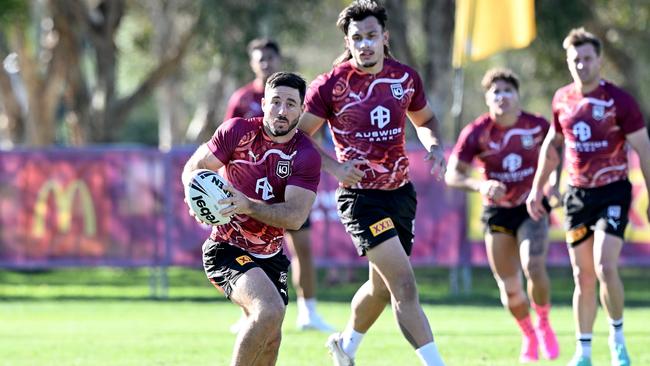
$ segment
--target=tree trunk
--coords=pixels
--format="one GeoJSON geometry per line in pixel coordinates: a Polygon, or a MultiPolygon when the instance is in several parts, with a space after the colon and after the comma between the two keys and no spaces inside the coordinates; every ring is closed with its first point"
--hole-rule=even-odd
{"type": "MultiPolygon", "coordinates": [[[[455,5],[453,0],[423,0],[422,7],[424,30],[426,36],[426,59],[424,67],[424,82],[429,88],[429,95],[434,112],[441,122],[445,120],[451,98],[452,82],[451,52],[454,24],[455,5]]],[[[448,123],[442,125],[443,135],[449,138],[453,132],[448,123]]]]}

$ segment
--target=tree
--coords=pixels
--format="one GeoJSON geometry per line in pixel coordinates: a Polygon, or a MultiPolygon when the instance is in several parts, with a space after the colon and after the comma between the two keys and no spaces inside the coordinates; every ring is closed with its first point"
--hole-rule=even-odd
{"type": "Polygon", "coordinates": [[[142,102],[164,78],[176,70],[186,53],[194,35],[192,26],[181,36],[177,46],[165,54],[133,92],[124,96],[116,95],[116,71],[119,52],[115,44],[115,38],[127,6],[125,0],[90,0],[76,1],[34,0],[22,7],[16,6],[15,14],[22,14],[7,23],[0,35],[1,43],[0,56],[4,59],[13,54],[17,61],[14,75],[8,75],[6,69],[0,72],[0,85],[5,115],[13,120],[9,125],[14,126],[14,132],[7,135],[18,144],[41,146],[56,144],[56,126],[57,114],[62,110],[68,133],[67,142],[73,144],[115,142],[117,132],[124,124],[128,115],[138,103],[142,102]],[[23,85],[26,96],[26,107],[17,116],[15,105],[20,103],[20,88],[17,84],[23,85]],[[16,81],[8,88],[7,79],[16,81]],[[90,68],[83,67],[85,63],[90,63],[90,68]],[[30,29],[36,29],[35,35],[30,29]]]}

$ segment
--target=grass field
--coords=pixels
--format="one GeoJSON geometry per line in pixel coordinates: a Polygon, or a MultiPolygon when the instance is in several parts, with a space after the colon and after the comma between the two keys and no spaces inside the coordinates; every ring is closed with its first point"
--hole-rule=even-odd
{"type": "MultiPolygon", "coordinates": [[[[30,273],[0,272],[0,365],[227,365],[235,337],[228,332],[228,326],[238,318],[239,312],[235,306],[221,299],[218,293],[208,285],[200,270],[174,269],[170,271],[169,300],[149,300],[148,275],[147,270],[86,269],[30,273]]],[[[438,345],[448,365],[516,365],[520,339],[514,322],[498,304],[498,295],[487,270],[479,269],[474,272],[474,290],[472,295],[452,296],[448,294],[448,283],[445,270],[418,270],[417,274],[427,315],[434,329],[438,345]]],[[[650,365],[650,289],[647,284],[649,276],[642,270],[626,270],[624,274],[630,300],[625,315],[626,338],[635,365],[650,365]]],[[[398,331],[388,308],[365,338],[357,356],[357,365],[420,365],[414,353],[398,331]]],[[[284,335],[278,365],[331,365],[323,344],[328,335],[316,332],[299,332],[294,329],[295,304],[290,302],[284,326],[284,335]]],[[[557,269],[552,272],[556,304],[551,316],[562,347],[561,359],[554,361],[541,361],[537,365],[565,365],[574,350],[573,324],[571,319],[570,298],[571,287],[567,269],[557,269]]],[[[345,324],[349,311],[348,302],[365,272],[354,271],[352,284],[328,286],[321,272],[321,300],[318,307],[324,317],[340,329],[345,324]]],[[[607,328],[602,309],[598,317],[594,334],[594,365],[609,365],[609,358],[606,344],[607,328]]]]}

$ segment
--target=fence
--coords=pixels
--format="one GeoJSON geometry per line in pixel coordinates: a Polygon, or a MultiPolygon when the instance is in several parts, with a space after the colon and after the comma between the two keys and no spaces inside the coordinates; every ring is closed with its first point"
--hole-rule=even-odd
{"type": "MultiPolygon", "coordinates": [[[[111,266],[132,267],[201,266],[200,248],[210,229],[200,226],[187,213],[180,182],[182,167],[192,150],[180,148],[165,153],[152,149],[121,148],[55,149],[32,151],[0,152],[0,268],[47,268],[71,266],[111,266]]],[[[411,177],[418,193],[418,210],[415,224],[416,236],[412,259],[415,265],[456,267],[486,264],[479,218],[480,203],[477,195],[469,195],[446,187],[432,178],[421,150],[409,151],[411,177]]],[[[334,195],[336,183],[329,175],[323,174],[318,196],[311,214],[313,251],[318,266],[363,265],[365,260],[358,257],[336,214],[334,195]]],[[[630,174],[634,187],[634,199],[627,236],[629,242],[624,248],[621,261],[631,265],[650,265],[650,229],[644,217],[647,197],[639,169],[635,167],[630,174]]],[[[568,259],[561,227],[561,210],[554,210],[550,262],[556,265],[567,265],[568,259]]]]}

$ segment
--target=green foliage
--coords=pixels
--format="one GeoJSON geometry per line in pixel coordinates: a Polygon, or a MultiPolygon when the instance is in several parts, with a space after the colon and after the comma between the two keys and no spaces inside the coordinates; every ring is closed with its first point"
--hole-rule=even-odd
{"type": "Polygon", "coordinates": [[[0,0],[0,25],[5,26],[11,23],[23,22],[27,20],[29,16],[29,2],[24,0],[0,0]]]}
{"type": "Polygon", "coordinates": [[[246,46],[250,40],[259,37],[267,37],[276,39],[281,43],[293,43],[304,40],[307,31],[315,31],[309,27],[313,14],[313,10],[318,7],[319,1],[283,0],[269,0],[262,2],[250,0],[226,0],[220,1],[202,0],[199,24],[201,42],[209,42],[214,45],[214,51],[218,54],[222,64],[237,80],[242,81],[249,79],[251,75],[248,64],[248,56],[246,52],[246,46]]]}
{"type": "Polygon", "coordinates": [[[127,122],[120,131],[118,140],[125,143],[139,143],[152,146],[158,146],[158,113],[154,97],[150,96],[145,103],[139,104],[129,116],[127,122]]]}

